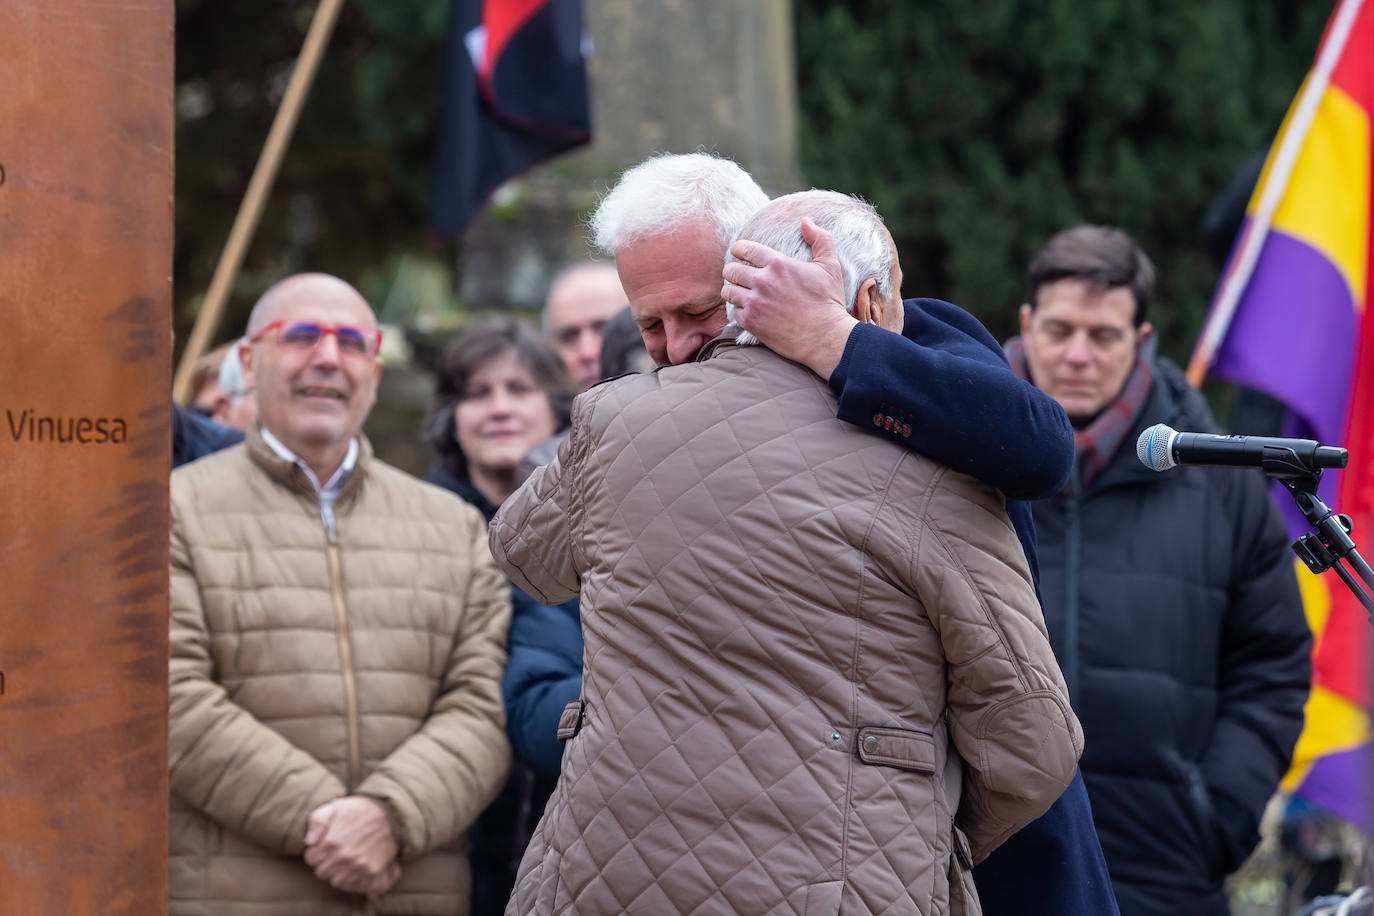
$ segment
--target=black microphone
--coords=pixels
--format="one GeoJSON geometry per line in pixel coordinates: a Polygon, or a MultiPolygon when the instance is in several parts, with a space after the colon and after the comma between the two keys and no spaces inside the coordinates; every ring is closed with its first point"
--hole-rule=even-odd
{"type": "Polygon", "coordinates": [[[1295,460],[1308,469],[1344,468],[1348,460],[1347,449],[1320,445],[1316,440],[1236,435],[1222,435],[1177,431],[1162,423],[1144,430],[1137,441],[1137,455],[1143,464],[1157,471],[1164,471],[1179,465],[1199,465],[1261,468],[1265,459],[1295,460]]]}

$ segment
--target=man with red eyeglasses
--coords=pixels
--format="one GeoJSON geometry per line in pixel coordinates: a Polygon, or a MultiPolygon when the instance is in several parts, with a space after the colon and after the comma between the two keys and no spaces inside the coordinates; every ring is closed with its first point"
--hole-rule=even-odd
{"type": "Polygon", "coordinates": [[[510,761],[500,689],[510,611],[507,581],[492,563],[482,517],[462,500],[376,460],[360,428],[377,395],[381,335],[370,307],[354,288],[333,276],[308,273],[283,280],[265,293],[252,312],[239,356],[259,399],[259,417],[243,443],[178,469],[172,476],[170,733],[170,914],[226,914],[246,911],[312,913],[375,911],[426,914],[467,914],[471,881],[463,835],[503,784],[510,761]]]}

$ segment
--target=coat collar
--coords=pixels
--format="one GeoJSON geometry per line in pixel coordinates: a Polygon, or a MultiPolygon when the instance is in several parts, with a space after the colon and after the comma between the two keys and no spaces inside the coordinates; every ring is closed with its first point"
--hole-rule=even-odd
{"type": "MultiPolygon", "coordinates": [[[[741,333],[742,328],[730,321],[722,330],[719,335],[703,346],[695,358],[694,362],[700,362],[712,358],[725,350],[735,348],[739,346],[735,341],[736,336],[741,333]]],[[[759,344],[757,348],[763,348],[759,344]]]]}
{"type": "MultiPolygon", "coordinates": [[[[262,437],[260,423],[256,421],[246,433],[245,443],[250,459],[279,485],[313,499],[317,498],[314,486],[300,467],[293,462],[278,455],[262,437]]],[[[366,436],[360,430],[356,435],[359,447],[357,462],[335,500],[335,505],[346,505],[354,497],[368,473],[373,455],[373,450],[366,436]]]]}

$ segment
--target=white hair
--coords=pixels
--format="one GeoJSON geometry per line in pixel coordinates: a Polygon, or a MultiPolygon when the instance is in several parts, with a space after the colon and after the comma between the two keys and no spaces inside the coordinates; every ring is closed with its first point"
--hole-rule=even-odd
{"type": "MultiPolygon", "coordinates": [[[[758,242],[792,258],[804,261],[812,260],[812,250],[800,231],[801,219],[807,217],[832,235],[842,271],[845,309],[852,314],[859,289],[869,278],[875,281],[877,298],[886,299],[892,295],[893,251],[883,222],[873,206],[859,198],[837,192],[812,189],[779,197],[756,214],[740,230],[737,238],[758,242]]],[[[757,345],[758,339],[747,332],[740,332],[735,339],[740,345],[757,345]]],[[[727,302],[727,315],[733,326],[735,305],[727,302]]],[[[727,253],[727,262],[740,260],[727,253]]]]}
{"type": "Polygon", "coordinates": [[[727,246],[752,215],[768,202],[768,197],[753,178],[735,162],[709,153],[700,152],[689,154],[666,154],[653,157],[626,171],[615,186],[602,198],[590,219],[590,227],[595,245],[612,258],[623,245],[648,236],[670,234],[690,219],[706,217],[715,229],[722,246],[727,246]]]}
{"type": "Polygon", "coordinates": [[[239,353],[240,344],[247,342],[246,336],[230,346],[223,359],[218,370],[217,383],[222,393],[230,398],[234,405],[240,403],[249,389],[239,353]]]}

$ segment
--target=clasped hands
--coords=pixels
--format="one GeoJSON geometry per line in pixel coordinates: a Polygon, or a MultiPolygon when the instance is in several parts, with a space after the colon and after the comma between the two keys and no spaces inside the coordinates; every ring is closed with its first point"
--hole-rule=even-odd
{"type": "Polygon", "coordinates": [[[401,867],[397,860],[398,846],[385,811],[379,802],[365,796],[346,796],[322,805],[310,814],[305,840],[307,847],[304,857],[307,864],[313,867],[317,877],[344,892],[376,897],[387,892],[400,879],[401,867]]]}

